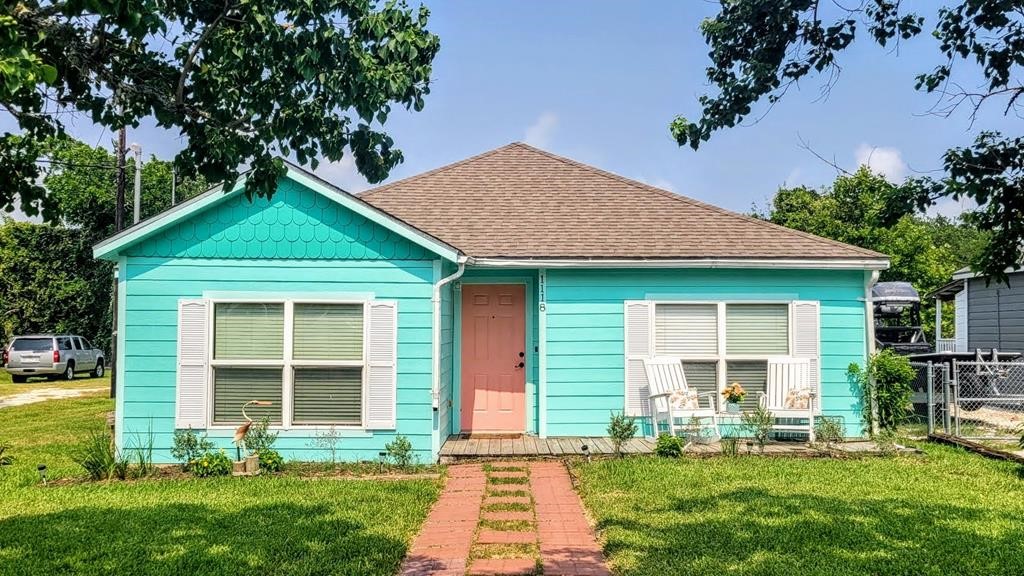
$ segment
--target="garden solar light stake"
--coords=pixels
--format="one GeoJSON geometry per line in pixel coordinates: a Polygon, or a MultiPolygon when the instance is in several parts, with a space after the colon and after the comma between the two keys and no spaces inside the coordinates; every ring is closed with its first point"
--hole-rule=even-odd
{"type": "Polygon", "coordinates": [[[236,445],[236,452],[237,460],[241,461],[241,448],[244,444],[244,440],[247,433],[253,422],[251,418],[247,416],[245,409],[251,405],[260,406],[271,406],[272,402],[268,401],[252,400],[242,405],[242,414],[246,422],[237,428],[234,435],[233,441],[236,445]]]}

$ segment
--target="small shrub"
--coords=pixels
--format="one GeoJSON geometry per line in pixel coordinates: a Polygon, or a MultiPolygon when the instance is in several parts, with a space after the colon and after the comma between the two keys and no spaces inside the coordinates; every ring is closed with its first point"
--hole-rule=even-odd
{"type": "Polygon", "coordinates": [[[738,455],[739,448],[738,450],[739,438],[732,436],[727,436],[720,439],[721,452],[725,456],[734,457],[738,455]]]}
{"type": "Polygon", "coordinates": [[[95,480],[103,480],[111,478],[117,473],[120,462],[115,453],[112,436],[105,430],[91,431],[86,438],[74,451],[72,456],[73,460],[85,469],[90,479],[95,480]]]}
{"type": "Polygon", "coordinates": [[[314,435],[314,437],[310,443],[312,447],[324,450],[328,450],[330,454],[330,463],[337,463],[337,447],[341,440],[341,432],[333,425],[325,430],[317,431],[314,435]]]}
{"type": "Polygon", "coordinates": [[[773,414],[765,407],[759,406],[753,410],[745,412],[741,415],[741,429],[749,432],[754,439],[762,453],[766,444],[771,436],[775,419],[773,414]]]}
{"type": "Polygon", "coordinates": [[[879,454],[887,457],[896,455],[898,452],[897,442],[898,438],[896,432],[892,430],[882,429],[874,438],[879,454]]]}
{"type": "Polygon", "coordinates": [[[413,463],[414,459],[413,447],[411,441],[405,435],[397,435],[394,440],[386,444],[385,448],[388,456],[398,467],[405,468],[409,466],[413,463]]]}
{"type": "Polygon", "coordinates": [[[677,458],[682,455],[684,446],[683,442],[679,437],[666,433],[662,433],[658,436],[654,453],[661,457],[672,458],[677,458]]]}
{"type": "Polygon", "coordinates": [[[225,476],[230,474],[232,470],[232,464],[231,460],[223,449],[215,452],[206,452],[192,462],[191,470],[194,475],[198,477],[225,476]]]}
{"type": "Polygon", "coordinates": [[[845,439],[845,429],[840,419],[832,417],[823,417],[815,423],[815,436],[816,442],[822,444],[827,448],[831,448],[833,444],[840,443],[845,439]]]}
{"type": "Polygon", "coordinates": [[[205,435],[200,438],[191,428],[175,430],[174,437],[174,444],[170,452],[172,456],[181,463],[184,471],[189,471],[193,462],[197,460],[205,454],[213,450],[214,446],[213,442],[207,439],[205,435]]]}
{"type": "Polygon", "coordinates": [[[682,429],[683,437],[689,442],[705,443],[711,440],[713,434],[712,430],[703,424],[701,419],[696,417],[691,417],[682,429]]]}
{"type": "Polygon", "coordinates": [[[281,471],[284,466],[284,460],[280,453],[271,448],[266,448],[257,453],[258,455],[261,469],[272,473],[281,471]]]}
{"type": "Polygon", "coordinates": [[[270,432],[270,417],[265,415],[262,419],[255,421],[249,428],[245,435],[244,442],[246,448],[250,454],[259,454],[266,450],[272,449],[278,437],[278,432],[270,432]]]}
{"type": "Polygon", "coordinates": [[[613,412],[611,415],[607,431],[612,442],[615,453],[620,458],[622,454],[621,449],[624,444],[634,437],[638,429],[637,425],[634,419],[622,413],[617,414],[613,412]]]}
{"type": "Polygon", "coordinates": [[[13,464],[13,457],[8,453],[11,448],[11,445],[5,442],[0,442],[0,466],[9,466],[13,464]]]}
{"type": "Polygon", "coordinates": [[[912,411],[912,390],[911,385],[918,374],[911,365],[907,357],[898,355],[890,349],[883,349],[869,358],[866,369],[862,369],[857,363],[850,363],[847,374],[859,383],[863,394],[863,414],[869,430],[873,428],[876,411],[878,430],[892,431],[905,422],[912,411]]]}

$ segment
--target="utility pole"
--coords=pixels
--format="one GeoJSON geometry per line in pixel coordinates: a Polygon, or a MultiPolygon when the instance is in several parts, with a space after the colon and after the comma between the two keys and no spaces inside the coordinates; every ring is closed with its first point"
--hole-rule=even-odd
{"type": "Polygon", "coordinates": [[[134,143],[130,146],[136,156],[135,161],[135,170],[133,210],[133,224],[138,224],[140,220],[141,210],[141,188],[142,166],[142,144],[134,143]]]}
{"type": "MultiPolygon", "coordinates": [[[[116,186],[115,233],[119,232],[124,229],[125,201],[125,182],[126,128],[122,126],[119,131],[116,155],[117,163],[116,186]]],[[[110,398],[116,398],[117,392],[117,374],[118,340],[120,336],[118,332],[118,279],[121,274],[125,274],[125,270],[120,270],[115,266],[112,291],[112,308],[111,361],[109,365],[111,374],[110,389],[110,398]]]]}
{"type": "Polygon", "coordinates": [[[126,153],[126,127],[121,127],[119,131],[117,151],[116,150],[117,163],[116,192],[115,227],[115,233],[124,229],[125,197],[125,175],[126,153]]]}
{"type": "Polygon", "coordinates": [[[172,172],[171,195],[171,206],[174,206],[176,203],[176,168],[172,160],[172,172]]]}

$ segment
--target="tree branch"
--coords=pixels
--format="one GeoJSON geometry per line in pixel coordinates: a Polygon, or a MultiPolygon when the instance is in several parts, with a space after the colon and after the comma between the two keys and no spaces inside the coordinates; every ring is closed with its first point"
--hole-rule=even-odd
{"type": "Polygon", "coordinates": [[[212,22],[206,27],[201,35],[192,46],[186,59],[183,64],[177,87],[175,102],[180,107],[183,103],[183,96],[184,88],[187,76],[191,69],[198,52],[203,43],[210,37],[220,21],[224,18],[231,7],[230,3],[226,1],[222,10],[212,22]]]}

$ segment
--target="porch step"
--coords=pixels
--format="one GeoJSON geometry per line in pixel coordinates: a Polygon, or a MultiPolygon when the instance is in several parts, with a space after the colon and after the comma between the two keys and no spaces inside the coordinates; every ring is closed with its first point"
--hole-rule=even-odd
{"type": "Polygon", "coordinates": [[[477,539],[477,544],[487,545],[488,544],[534,544],[537,540],[537,533],[534,531],[503,531],[488,529],[484,529],[479,532],[477,539]]]}
{"type": "Polygon", "coordinates": [[[495,558],[493,559],[480,559],[473,562],[468,573],[471,576],[523,576],[532,575],[536,573],[537,564],[535,559],[531,558],[495,558]]]}

